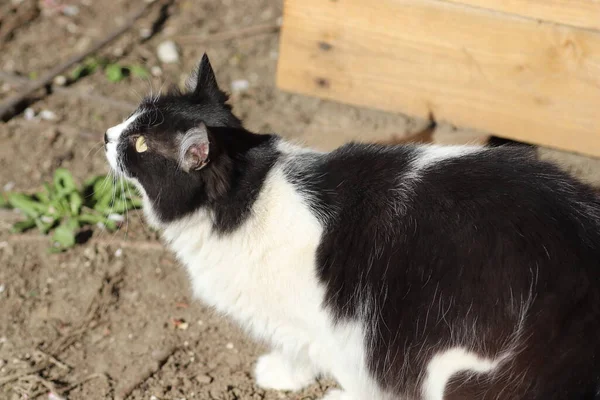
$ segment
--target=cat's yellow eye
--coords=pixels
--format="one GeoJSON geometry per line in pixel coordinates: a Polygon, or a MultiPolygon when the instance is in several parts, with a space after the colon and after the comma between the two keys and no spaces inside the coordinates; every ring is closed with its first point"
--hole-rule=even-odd
{"type": "Polygon", "coordinates": [[[148,148],[144,136],[139,136],[136,140],[135,144],[135,148],[138,153],[142,153],[148,150],[148,148]]]}

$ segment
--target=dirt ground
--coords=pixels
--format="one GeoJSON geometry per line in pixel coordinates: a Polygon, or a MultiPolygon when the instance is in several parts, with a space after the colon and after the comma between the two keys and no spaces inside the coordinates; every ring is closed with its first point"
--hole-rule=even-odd
{"type": "MultiPolygon", "coordinates": [[[[259,390],[253,383],[252,364],[264,348],[246,338],[238,329],[190,297],[190,288],[184,272],[160,243],[158,235],[145,226],[138,211],[129,214],[124,228],[113,234],[96,230],[88,242],[62,254],[47,254],[48,240],[35,232],[12,236],[8,231],[16,214],[0,210],[0,399],[51,399],[50,391],[71,399],[306,399],[317,399],[332,383],[324,380],[297,394],[259,390]]],[[[125,64],[134,63],[161,68],[161,75],[147,79],[131,78],[111,84],[100,71],[86,76],[69,86],[69,91],[45,96],[30,105],[36,114],[45,109],[55,113],[55,120],[29,119],[23,112],[0,126],[0,183],[6,190],[35,191],[60,166],[69,168],[80,182],[87,177],[109,171],[101,147],[101,134],[131,112],[126,103],[136,104],[140,96],[172,83],[181,84],[206,50],[222,87],[233,92],[231,103],[248,128],[262,132],[273,131],[326,150],[351,139],[374,140],[406,136],[426,124],[421,120],[348,106],[282,92],[275,88],[275,75],[278,52],[278,33],[251,35],[228,41],[202,42],[207,35],[278,21],[282,12],[281,0],[178,0],[169,9],[169,15],[148,40],[143,37],[160,18],[157,7],[118,40],[101,51],[100,55],[125,64]],[[179,46],[180,63],[162,65],[156,56],[157,46],[171,37],[179,46]],[[248,87],[238,92],[236,80],[247,80],[248,87]],[[73,91],[89,93],[92,99],[73,95],[73,91]],[[100,102],[98,96],[110,97],[114,102],[100,102]]],[[[29,77],[39,76],[108,33],[144,2],[140,1],[6,1],[0,4],[0,34],[4,34],[13,15],[1,11],[33,4],[42,11],[28,23],[19,25],[6,37],[0,36],[0,72],[29,77]]],[[[538,149],[542,157],[554,159],[585,180],[600,185],[600,161],[547,149],[538,149]]],[[[460,142],[474,137],[475,133],[442,125],[437,134],[440,142],[460,142]]],[[[17,92],[19,86],[0,76],[0,100],[17,92]]]]}

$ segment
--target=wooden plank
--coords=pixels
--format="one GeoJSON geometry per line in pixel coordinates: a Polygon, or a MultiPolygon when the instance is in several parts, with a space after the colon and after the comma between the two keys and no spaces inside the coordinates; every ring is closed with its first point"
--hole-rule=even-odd
{"type": "Polygon", "coordinates": [[[494,10],[521,16],[585,28],[596,29],[600,29],[600,1],[596,0],[444,0],[452,2],[494,10]]]}
{"type": "Polygon", "coordinates": [[[279,87],[286,90],[363,106],[426,117],[430,115],[457,125],[467,126],[507,138],[600,156],[600,34],[588,31],[504,16],[493,12],[431,0],[286,0],[277,79],[279,87]]]}

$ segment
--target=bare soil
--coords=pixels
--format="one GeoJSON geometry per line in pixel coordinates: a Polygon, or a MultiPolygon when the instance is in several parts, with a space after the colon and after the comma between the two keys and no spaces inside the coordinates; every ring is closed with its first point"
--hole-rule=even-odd
{"type": "MultiPolygon", "coordinates": [[[[90,240],[63,254],[48,254],[48,239],[35,232],[11,236],[9,228],[19,215],[0,209],[0,399],[49,398],[49,392],[61,393],[64,398],[75,399],[311,399],[316,399],[333,383],[323,380],[300,393],[283,393],[258,389],[253,382],[253,362],[265,348],[249,339],[230,323],[192,298],[185,272],[161,245],[157,234],[144,225],[140,212],[130,212],[124,227],[114,234],[95,230],[90,240]]],[[[233,80],[247,79],[249,88],[230,97],[235,111],[251,130],[277,133],[326,150],[349,140],[386,140],[404,137],[424,126],[425,121],[281,92],[274,86],[278,51],[278,33],[254,35],[233,40],[199,44],[178,37],[197,36],[199,43],[209,34],[277,21],[283,11],[280,0],[175,0],[167,17],[154,36],[143,40],[142,33],[160,19],[156,8],[117,41],[103,49],[99,54],[119,63],[161,67],[162,75],[147,79],[131,78],[111,84],[100,70],[68,86],[74,90],[109,97],[115,102],[104,103],[61,93],[43,94],[30,107],[37,113],[44,109],[56,113],[56,121],[27,120],[23,113],[0,125],[0,184],[15,191],[34,191],[60,166],[69,168],[80,182],[89,176],[108,172],[101,144],[102,133],[132,111],[120,102],[137,103],[140,97],[169,84],[180,85],[206,51],[209,55],[221,86],[230,92],[233,80]],[[162,65],[156,57],[156,46],[171,37],[180,49],[180,63],[162,65]]],[[[128,14],[141,5],[142,1],[25,1],[0,3],[0,35],[13,24],[17,15],[7,9],[36,5],[42,11],[28,14],[29,22],[17,24],[5,40],[0,36],[0,71],[26,77],[39,76],[121,24],[128,14]],[[78,6],[76,16],[66,16],[60,6],[78,6]]],[[[600,185],[600,161],[547,149],[539,149],[540,156],[556,160],[585,180],[600,185]]],[[[461,141],[475,133],[442,125],[437,134],[444,142],[461,141]]],[[[6,80],[0,87],[1,99],[18,92],[19,86],[6,80]]]]}

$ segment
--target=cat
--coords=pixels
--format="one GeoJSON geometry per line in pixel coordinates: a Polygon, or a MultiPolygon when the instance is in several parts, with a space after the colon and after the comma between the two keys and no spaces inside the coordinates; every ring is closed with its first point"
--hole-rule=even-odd
{"type": "Polygon", "coordinates": [[[160,230],[166,243],[186,268],[196,296],[242,326],[253,337],[268,344],[272,350],[259,358],[254,369],[257,384],[264,389],[298,391],[322,375],[333,378],[340,386],[325,393],[326,400],[589,399],[600,399],[600,198],[588,187],[552,164],[537,160],[532,151],[512,146],[487,147],[465,146],[346,144],[331,152],[321,152],[295,145],[274,134],[257,134],[246,130],[227,103],[227,95],[219,87],[208,57],[204,55],[188,89],[145,99],[125,121],[105,132],[105,151],[111,169],[135,183],[142,194],[147,222],[160,230]]]}

